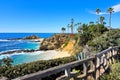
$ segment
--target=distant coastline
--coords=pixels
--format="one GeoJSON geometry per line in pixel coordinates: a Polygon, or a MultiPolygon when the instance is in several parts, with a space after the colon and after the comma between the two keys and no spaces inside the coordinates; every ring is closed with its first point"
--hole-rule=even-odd
{"type": "Polygon", "coordinates": [[[25,37],[26,36],[37,35],[41,38],[48,38],[55,34],[56,33],[0,33],[0,39],[20,39],[25,37]]]}

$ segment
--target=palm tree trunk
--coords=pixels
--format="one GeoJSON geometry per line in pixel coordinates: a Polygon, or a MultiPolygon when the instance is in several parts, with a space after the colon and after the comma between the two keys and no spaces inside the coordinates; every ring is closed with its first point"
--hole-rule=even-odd
{"type": "Polygon", "coordinates": [[[103,20],[102,23],[103,25],[103,20]]]}
{"type": "Polygon", "coordinates": [[[69,33],[69,26],[68,28],[68,35],[69,33]]]}
{"type": "Polygon", "coordinates": [[[73,30],[74,24],[74,19],[71,19],[71,34],[73,34],[73,30]]]}
{"type": "MultiPolygon", "coordinates": [[[[98,25],[100,21],[100,15],[98,13],[98,25]]],[[[99,25],[98,27],[98,32],[100,32],[99,25]]]]}
{"type": "Polygon", "coordinates": [[[73,35],[73,25],[71,28],[71,32],[73,35]]]}
{"type": "Polygon", "coordinates": [[[109,19],[109,29],[111,29],[111,14],[110,12],[109,19]]]}
{"type": "Polygon", "coordinates": [[[98,13],[98,25],[100,22],[100,15],[98,13]]]}

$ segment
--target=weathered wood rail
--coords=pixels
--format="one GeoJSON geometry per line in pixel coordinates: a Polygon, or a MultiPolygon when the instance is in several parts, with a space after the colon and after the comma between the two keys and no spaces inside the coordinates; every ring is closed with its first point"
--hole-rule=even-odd
{"type": "Polygon", "coordinates": [[[120,60],[118,59],[120,54],[120,47],[112,47],[114,48],[109,48],[103,51],[92,57],[85,59],[77,61],[72,62],[70,63],[66,63],[68,64],[58,66],[45,70],[30,74],[14,79],[12,80],[42,80],[42,78],[48,77],[48,76],[59,73],[60,72],[64,71],[64,75],[62,75],[56,78],[55,80],[68,80],[72,78],[74,80],[98,80],[101,75],[107,70],[110,65],[111,64],[116,63],[114,62],[120,60]],[[76,67],[76,66],[79,67],[80,67],[80,69],[81,73],[77,71],[72,72],[72,69],[76,67]],[[82,70],[81,68],[82,65],[82,70]]]}

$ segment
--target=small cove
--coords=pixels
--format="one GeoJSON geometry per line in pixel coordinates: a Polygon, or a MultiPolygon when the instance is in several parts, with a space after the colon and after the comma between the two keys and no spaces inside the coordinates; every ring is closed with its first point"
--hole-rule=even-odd
{"type": "Polygon", "coordinates": [[[32,62],[40,60],[47,60],[52,59],[52,55],[53,56],[58,53],[54,50],[49,50],[51,51],[42,51],[28,52],[15,53],[11,54],[4,54],[0,55],[0,59],[7,57],[10,57],[13,61],[13,65],[16,65],[26,63],[32,62]]]}
{"type": "Polygon", "coordinates": [[[22,38],[26,36],[33,35],[34,35],[34,34],[39,36],[41,39],[46,38],[47,38],[53,35],[53,33],[0,33],[0,60],[6,57],[10,57],[13,61],[13,65],[16,65],[26,63],[33,62],[39,60],[47,60],[52,58],[52,56],[54,56],[57,52],[55,50],[47,51],[41,51],[39,50],[40,44],[42,42],[30,40],[13,40],[17,38],[22,38]],[[36,50],[32,52],[23,52],[25,51],[19,52],[14,52],[9,54],[10,51],[14,51],[15,50],[36,50]],[[9,52],[5,54],[1,54],[3,53],[5,53],[3,52],[9,52]]]}

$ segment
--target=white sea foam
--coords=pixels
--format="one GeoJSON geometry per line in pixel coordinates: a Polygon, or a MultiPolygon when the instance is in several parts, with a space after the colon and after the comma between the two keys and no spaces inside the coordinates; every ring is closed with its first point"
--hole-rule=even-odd
{"type": "Polygon", "coordinates": [[[0,55],[0,59],[2,59],[6,57],[10,57],[10,54],[3,54],[5,55],[0,55]]]}
{"type": "MultiPolygon", "coordinates": [[[[23,42],[23,41],[27,41],[27,40],[21,40],[20,38],[19,40],[8,40],[8,39],[0,39],[0,42],[17,41],[21,42],[22,41],[23,42]]],[[[29,40],[28,41],[29,41],[29,40]]]]}
{"type": "Polygon", "coordinates": [[[11,40],[4,39],[0,39],[0,42],[11,41],[11,40]]]}
{"type": "Polygon", "coordinates": [[[10,54],[2,54],[0,55],[0,59],[4,58],[5,57],[10,57],[14,55],[26,54],[24,52],[18,53],[14,52],[16,53],[10,54]]]}

